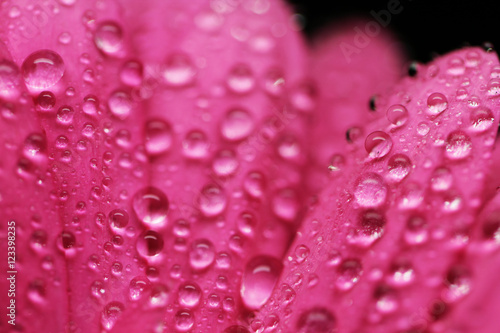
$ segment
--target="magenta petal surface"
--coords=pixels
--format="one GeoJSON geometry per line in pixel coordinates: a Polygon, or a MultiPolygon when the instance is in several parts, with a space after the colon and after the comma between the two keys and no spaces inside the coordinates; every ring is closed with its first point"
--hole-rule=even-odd
{"type": "Polygon", "coordinates": [[[413,332],[446,331],[446,315],[471,292],[466,282],[475,278],[462,259],[470,244],[471,231],[477,221],[476,217],[485,199],[483,195],[498,124],[498,105],[492,79],[499,61],[496,56],[475,48],[467,48],[439,58],[428,65],[419,65],[417,77],[403,79],[390,94],[383,95],[379,110],[387,115],[363,127],[366,136],[357,145],[358,151],[345,156],[345,166],[319,197],[317,206],[309,215],[300,229],[284,264],[284,270],[271,299],[255,320],[264,323],[274,317],[280,317],[279,327],[284,331],[312,332],[413,332]]]}

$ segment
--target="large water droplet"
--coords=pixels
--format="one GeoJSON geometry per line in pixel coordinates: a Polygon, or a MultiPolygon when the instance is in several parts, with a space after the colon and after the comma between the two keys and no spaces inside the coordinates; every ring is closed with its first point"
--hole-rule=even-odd
{"type": "Polygon", "coordinates": [[[443,94],[439,93],[433,93],[428,97],[427,101],[428,109],[427,108],[427,113],[433,116],[434,116],[438,115],[446,110],[448,106],[448,102],[446,97],[443,94]]]}
{"type": "Polygon", "coordinates": [[[148,154],[152,156],[159,155],[164,153],[168,151],[172,145],[172,130],[170,125],[164,121],[159,119],[155,119],[147,122],[145,128],[145,133],[146,139],[145,144],[145,148],[148,154]]]}
{"type": "Polygon", "coordinates": [[[123,313],[123,312],[125,308],[123,304],[119,302],[115,301],[112,301],[105,306],[101,316],[101,323],[104,329],[109,331],[113,328],[123,313]]]}
{"type": "Polygon", "coordinates": [[[253,310],[257,310],[265,304],[270,297],[282,269],[282,265],[280,261],[272,257],[266,256],[258,256],[250,260],[247,264],[243,274],[240,292],[242,300],[246,307],[253,310]]]}
{"type": "Polygon", "coordinates": [[[387,195],[387,186],[379,175],[372,173],[367,173],[359,178],[356,183],[354,194],[356,201],[360,206],[365,207],[372,207],[372,208],[380,206],[385,203],[387,195]]]}
{"type": "Polygon", "coordinates": [[[97,48],[105,54],[110,55],[114,54],[118,52],[122,49],[123,45],[123,33],[121,27],[116,23],[111,21],[103,22],[98,26],[94,36],[94,41],[97,48]]]}
{"type": "Polygon", "coordinates": [[[443,294],[443,299],[448,302],[455,302],[461,299],[469,293],[471,288],[471,276],[469,272],[465,267],[461,266],[453,266],[448,272],[445,282],[446,288],[443,294]]]}
{"type": "Polygon", "coordinates": [[[438,192],[447,191],[451,186],[453,182],[453,176],[449,169],[445,167],[438,167],[433,173],[431,179],[431,187],[434,191],[438,192]]]}
{"type": "Polygon", "coordinates": [[[24,143],[23,149],[23,153],[25,157],[33,161],[42,162],[46,160],[47,154],[46,150],[47,146],[45,137],[41,134],[35,133],[31,133],[26,139],[24,143]]]}
{"type": "Polygon", "coordinates": [[[375,131],[370,134],[366,137],[365,144],[365,148],[368,153],[370,158],[381,158],[387,155],[391,151],[393,144],[391,137],[386,133],[382,131],[375,131]]]}
{"type": "Polygon", "coordinates": [[[199,198],[199,206],[202,213],[207,217],[214,217],[222,213],[226,207],[227,201],[226,196],[220,187],[211,184],[206,186],[201,190],[199,198]]]}
{"type": "Polygon", "coordinates": [[[74,111],[72,107],[68,106],[62,106],[58,111],[56,115],[57,122],[62,125],[63,125],[67,126],[72,124],[74,115],[74,111]]]}
{"type": "Polygon", "coordinates": [[[238,141],[243,139],[250,135],[254,127],[254,123],[252,118],[249,113],[245,110],[241,109],[236,109],[228,112],[225,117],[221,125],[221,131],[222,135],[226,140],[231,141],[238,141]]]}
{"type": "Polygon", "coordinates": [[[217,175],[222,177],[226,176],[230,176],[234,174],[239,164],[237,160],[234,152],[230,150],[223,150],[218,152],[214,159],[212,166],[213,170],[217,175]]]}
{"type": "Polygon", "coordinates": [[[192,308],[197,306],[200,302],[202,294],[200,287],[194,283],[189,282],[184,284],[179,287],[178,296],[178,300],[180,305],[187,307],[192,308]]]}
{"type": "Polygon", "coordinates": [[[169,207],[169,201],[162,191],[154,187],[147,187],[135,193],[133,200],[133,208],[138,218],[147,226],[151,228],[160,228],[166,225],[167,221],[167,214],[169,207]]]}
{"type": "Polygon", "coordinates": [[[65,65],[60,55],[53,51],[49,50],[40,50],[33,53],[26,58],[22,65],[22,71],[24,79],[28,87],[34,90],[45,90],[57,84],[63,76],[65,71],[65,65]]]}
{"type": "Polygon", "coordinates": [[[159,284],[154,286],[153,285],[151,292],[149,300],[149,305],[153,308],[157,308],[166,306],[168,304],[169,296],[169,290],[165,285],[159,284]]]}
{"type": "Polygon", "coordinates": [[[214,261],[215,257],[215,253],[213,245],[209,240],[203,239],[194,241],[191,245],[191,248],[189,254],[189,262],[192,269],[197,270],[203,270],[209,267],[214,261]]]}
{"type": "Polygon", "coordinates": [[[37,110],[41,111],[42,112],[46,112],[51,111],[56,103],[56,99],[53,93],[49,91],[42,91],[38,96],[35,102],[36,102],[37,110]]]}
{"type": "Polygon", "coordinates": [[[158,255],[162,251],[164,244],[163,237],[155,231],[149,230],[140,235],[137,241],[136,247],[139,254],[145,257],[150,257],[158,255]]]}
{"type": "Polygon", "coordinates": [[[320,307],[315,307],[302,313],[297,322],[297,333],[333,333],[337,332],[336,327],[336,319],[328,309],[320,307]]]}
{"type": "Polygon", "coordinates": [[[377,211],[373,210],[367,210],[369,211],[362,212],[360,216],[360,220],[359,224],[360,228],[356,230],[355,235],[349,240],[353,243],[363,247],[369,247],[376,241],[382,237],[384,229],[386,223],[384,215],[377,211]]]}
{"type": "Polygon", "coordinates": [[[132,86],[140,86],[142,82],[143,72],[143,66],[141,62],[132,60],[125,63],[122,68],[120,72],[120,76],[121,80],[125,85],[132,86]]]}
{"type": "Polygon", "coordinates": [[[449,134],[447,138],[447,143],[445,152],[447,157],[454,160],[459,160],[465,158],[471,154],[472,148],[472,143],[470,137],[463,131],[458,130],[449,134]]]}

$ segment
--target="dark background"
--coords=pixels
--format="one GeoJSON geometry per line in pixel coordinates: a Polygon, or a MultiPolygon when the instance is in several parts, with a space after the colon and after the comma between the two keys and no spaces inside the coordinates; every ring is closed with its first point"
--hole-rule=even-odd
{"type": "MultiPolygon", "coordinates": [[[[487,42],[493,44],[497,53],[500,48],[500,0],[494,1],[437,0],[433,1],[413,0],[399,0],[403,9],[400,14],[392,15],[390,23],[387,28],[393,31],[404,44],[409,55],[412,59],[422,62],[426,62],[432,59],[433,55],[441,54],[466,45],[475,45],[480,46],[487,42]]],[[[369,13],[373,10],[377,12],[387,8],[389,0],[356,1],[342,0],[288,0],[299,14],[303,15],[305,19],[304,31],[309,37],[313,37],[316,33],[329,24],[337,22],[345,18],[355,16],[361,16],[371,20],[375,19],[369,13]]]]}

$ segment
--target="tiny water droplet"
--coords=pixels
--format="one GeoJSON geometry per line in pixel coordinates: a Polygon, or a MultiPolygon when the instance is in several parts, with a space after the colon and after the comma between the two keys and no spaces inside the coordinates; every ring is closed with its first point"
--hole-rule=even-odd
{"type": "Polygon", "coordinates": [[[336,285],[339,290],[346,291],[352,289],[354,285],[358,282],[362,273],[362,266],[359,260],[355,259],[345,259],[339,266],[337,270],[338,276],[336,281],[336,285]]]}
{"type": "Polygon", "coordinates": [[[192,308],[197,306],[200,302],[202,295],[201,289],[197,284],[190,282],[184,284],[179,287],[178,296],[178,300],[180,305],[187,307],[192,308]]]}
{"type": "Polygon", "coordinates": [[[113,328],[123,313],[123,312],[125,308],[123,304],[119,302],[115,301],[112,301],[105,306],[101,316],[101,323],[104,329],[109,331],[113,328]]]}
{"type": "Polygon", "coordinates": [[[214,217],[220,214],[225,210],[227,202],[226,196],[221,188],[215,185],[211,184],[207,185],[201,190],[198,202],[201,212],[207,217],[214,217]]]}
{"type": "Polygon", "coordinates": [[[400,182],[407,177],[411,170],[412,164],[410,160],[407,155],[403,154],[395,154],[388,160],[388,178],[396,182],[400,182]]]}
{"type": "Polygon", "coordinates": [[[108,100],[108,105],[111,113],[119,119],[123,120],[127,118],[131,112],[133,107],[133,103],[131,98],[129,94],[123,91],[114,91],[111,95],[108,100]]]}
{"type": "Polygon", "coordinates": [[[250,172],[246,177],[244,181],[243,186],[247,194],[254,198],[260,198],[263,196],[266,185],[265,178],[264,180],[264,176],[261,172],[255,171],[254,172],[250,172]]]}
{"type": "Polygon", "coordinates": [[[121,69],[120,74],[120,78],[122,82],[126,85],[134,87],[140,86],[142,82],[143,76],[143,66],[141,62],[132,60],[125,63],[121,69]]]}
{"type": "Polygon", "coordinates": [[[208,240],[204,239],[194,241],[191,245],[189,255],[189,262],[192,269],[199,271],[204,270],[210,266],[214,262],[215,256],[215,251],[212,243],[208,240]]]}
{"type": "Polygon", "coordinates": [[[195,321],[194,315],[188,310],[187,309],[183,309],[178,311],[175,316],[175,325],[176,329],[180,332],[186,332],[190,330],[194,325],[195,321]]]}
{"type": "Polygon", "coordinates": [[[221,131],[222,135],[226,140],[231,141],[239,141],[246,138],[250,135],[254,128],[254,122],[252,118],[249,113],[245,110],[241,109],[236,109],[228,112],[225,117],[221,125],[221,131]]]}
{"type": "Polygon", "coordinates": [[[8,60],[4,59],[0,61],[0,98],[7,100],[14,100],[20,96],[21,92],[21,79],[19,70],[16,64],[8,60]]]}
{"type": "Polygon", "coordinates": [[[239,165],[234,152],[230,150],[222,150],[217,153],[214,159],[212,166],[213,170],[217,175],[222,177],[226,176],[230,176],[234,174],[237,169],[239,165]]]}
{"type": "Polygon", "coordinates": [[[252,70],[248,66],[244,64],[240,64],[233,67],[230,71],[227,78],[227,85],[230,90],[236,93],[243,94],[250,92],[254,88],[255,84],[255,79],[254,79],[252,70]]]}
{"type": "Polygon", "coordinates": [[[187,134],[185,138],[182,143],[183,151],[184,155],[189,158],[196,159],[201,159],[205,158],[208,154],[209,150],[209,143],[207,138],[204,132],[197,130],[193,130],[187,134]]]}
{"type": "Polygon", "coordinates": [[[183,54],[172,54],[167,60],[164,67],[163,72],[163,78],[167,84],[173,87],[183,87],[191,84],[194,80],[196,73],[196,71],[189,57],[183,54]]]}

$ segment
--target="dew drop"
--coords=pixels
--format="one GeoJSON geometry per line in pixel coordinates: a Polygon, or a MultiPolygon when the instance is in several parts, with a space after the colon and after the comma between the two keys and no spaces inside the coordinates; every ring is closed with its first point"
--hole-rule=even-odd
{"type": "Polygon", "coordinates": [[[298,320],[297,325],[297,333],[334,333],[337,331],[336,326],[336,319],[328,309],[320,307],[315,307],[302,313],[298,320]]]}
{"type": "Polygon", "coordinates": [[[221,127],[221,133],[224,138],[229,141],[239,141],[249,136],[252,132],[254,128],[254,122],[252,118],[249,113],[245,110],[241,109],[236,109],[228,112],[222,122],[221,127]]]}
{"type": "Polygon", "coordinates": [[[228,327],[222,332],[225,333],[250,333],[250,331],[246,328],[243,326],[238,325],[234,325],[229,327],[228,327]]]}
{"type": "Polygon", "coordinates": [[[370,134],[366,137],[365,144],[365,148],[368,153],[370,158],[381,158],[387,155],[391,151],[393,144],[391,137],[386,133],[382,131],[375,131],[370,134]]]}
{"type": "Polygon", "coordinates": [[[446,110],[448,106],[448,102],[446,98],[443,94],[439,93],[433,93],[428,97],[427,102],[427,107],[428,105],[427,113],[433,116],[437,116],[438,115],[446,110]]]}
{"type": "Polygon", "coordinates": [[[132,60],[125,63],[121,69],[120,74],[120,78],[123,84],[134,87],[140,86],[142,82],[143,78],[143,66],[141,62],[132,60]]]}
{"type": "Polygon", "coordinates": [[[390,106],[387,110],[386,116],[391,123],[396,126],[401,126],[405,124],[407,122],[408,118],[408,113],[407,109],[403,105],[397,104],[390,106]]]}
{"type": "Polygon", "coordinates": [[[179,305],[190,308],[196,307],[200,302],[202,294],[200,287],[194,283],[189,282],[184,284],[179,287],[178,296],[179,305]]]}
{"type": "Polygon", "coordinates": [[[156,228],[160,228],[166,225],[167,221],[167,214],[169,207],[169,201],[162,191],[154,187],[146,187],[135,193],[133,200],[133,208],[136,215],[146,226],[154,229],[156,228]]]}
{"type": "Polygon", "coordinates": [[[130,281],[129,288],[129,298],[133,301],[137,301],[141,299],[149,290],[151,288],[151,284],[148,278],[140,276],[136,277],[130,281]]]}
{"type": "Polygon", "coordinates": [[[109,222],[110,226],[114,231],[118,231],[126,227],[129,221],[129,216],[127,212],[122,209],[113,209],[109,214],[109,222]]]}
{"type": "Polygon", "coordinates": [[[284,189],[276,193],[272,200],[272,205],[273,213],[278,217],[286,221],[290,222],[294,221],[298,214],[300,208],[300,204],[298,200],[297,195],[295,191],[291,189],[284,189]]]}
{"type": "Polygon", "coordinates": [[[237,224],[238,230],[243,234],[249,236],[253,236],[255,227],[257,223],[255,215],[249,212],[242,212],[237,218],[236,222],[237,224]]]}
{"type": "Polygon", "coordinates": [[[449,60],[448,64],[447,73],[453,76],[459,76],[464,74],[466,68],[464,62],[461,58],[455,57],[449,60]]]}
{"type": "Polygon", "coordinates": [[[346,291],[352,289],[354,285],[358,282],[362,273],[362,266],[359,260],[355,259],[346,259],[339,265],[338,269],[338,276],[336,281],[336,285],[339,290],[346,291]]]}
{"type": "Polygon", "coordinates": [[[37,96],[36,101],[37,110],[44,112],[46,112],[51,111],[56,103],[56,99],[53,93],[49,91],[43,91],[37,96]]]}
{"type": "Polygon", "coordinates": [[[21,93],[21,82],[19,70],[17,66],[12,62],[8,60],[4,59],[0,61],[0,98],[7,100],[13,100],[19,97],[21,93]]]}
{"type": "Polygon", "coordinates": [[[68,106],[64,106],[60,108],[59,109],[56,116],[57,121],[59,124],[67,126],[72,124],[74,116],[74,111],[72,107],[68,106]]]}
{"type": "Polygon", "coordinates": [[[237,169],[239,165],[234,152],[230,150],[222,150],[217,153],[214,159],[212,166],[213,170],[215,174],[221,177],[230,176],[234,174],[237,169]]]}
{"type": "Polygon", "coordinates": [[[489,129],[490,129],[493,124],[494,120],[494,118],[493,114],[491,110],[483,107],[484,108],[478,108],[474,110],[470,113],[470,118],[472,126],[472,129],[477,132],[483,132],[489,129]]]}
{"type": "Polygon", "coordinates": [[[206,136],[204,132],[197,130],[193,130],[187,134],[185,138],[182,143],[183,151],[184,155],[189,158],[194,159],[201,159],[205,158],[208,154],[209,150],[209,143],[206,136]]]}
{"type": "Polygon", "coordinates": [[[32,161],[36,162],[40,162],[44,161],[47,157],[47,145],[46,141],[45,136],[37,133],[31,133],[25,140],[23,148],[23,152],[24,156],[32,161]]]}
{"type": "Polygon", "coordinates": [[[101,323],[104,329],[109,331],[113,328],[123,313],[124,309],[125,309],[123,304],[119,302],[115,301],[112,301],[105,306],[101,316],[101,323]]]}
{"type": "Polygon", "coordinates": [[[255,84],[255,79],[254,79],[252,70],[248,66],[243,64],[240,64],[235,66],[231,69],[227,78],[227,85],[230,90],[236,93],[243,94],[250,92],[254,88],[255,84]]]}
{"type": "Polygon", "coordinates": [[[445,282],[446,288],[443,294],[443,299],[448,302],[452,303],[457,301],[461,299],[469,293],[471,288],[471,276],[469,272],[465,267],[461,266],[454,266],[447,273],[445,282]]]}
{"type": "Polygon", "coordinates": [[[265,178],[264,180],[264,176],[261,172],[255,171],[254,172],[250,172],[246,177],[243,184],[246,193],[250,196],[254,198],[260,198],[263,196],[266,185],[265,178]]]}
{"type": "Polygon", "coordinates": [[[119,119],[123,120],[129,117],[133,107],[133,103],[131,98],[129,94],[123,91],[116,91],[111,94],[108,100],[108,105],[110,110],[113,115],[119,119]]]}
{"type": "Polygon", "coordinates": [[[194,241],[191,245],[189,255],[189,262],[192,269],[199,271],[207,269],[214,261],[215,257],[215,253],[213,244],[209,240],[203,239],[194,241]]]}
{"type": "Polygon", "coordinates": [[[99,101],[97,97],[93,95],[87,95],[84,99],[84,101],[82,105],[82,109],[85,113],[89,115],[93,115],[97,114],[99,105],[99,101]]]}
{"type": "Polygon", "coordinates": [[[386,314],[395,312],[399,306],[395,291],[391,288],[387,286],[378,286],[375,290],[374,296],[375,300],[375,308],[381,313],[386,314]]]}
{"type": "Polygon", "coordinates": [[[95,33],[94,37],[94,41],[96,46],[99,50],[105,54],[110,55],[116,54],[118,52],[123,48],[123,35],[122,28],[115,22],[110,21],[106,21],[99,24],[95,33]]]}
{"type": "Polygon", "coordinates": [[[360,206],[368,208],[372,207],[373,208],[380,206],[385,203],[387,195],[387,186],[379,175],[372,173],[368,173],[358,178],[354,192],[354,194],[356,201],[360,206]]]}
{"type": "Polygon", "coordinates": [[[159,308],[164,307],[168,304],[169,296],[169,291],[167,287],[161,284],[159,284],[152,287],[150,296],[149,301],[149,305],[153,308],[159,308]]]}
{"type": "Polygon", "coordinates": [[[145,147],[146,151],[150,156],[154,156],[163,154],[171,148],[173,139],[171,126],[163,120],[158,119],[154,119],[147,122],[145,128],[145,147]]]}
{"type": "Polygon", "coordinates": [[[410,160],[407,155],[401,154],[395,154],[388,160],[388,178],[395,182],[400,182],[407,177],[410,172],[412,165],[410,160]]]}
{"type": "Polygon", "coordinates": [[[180,332],[186,332],[190,330],[194,325],[195,320],[194,316],[189,310],[185,309],[178,311],[175,316],[175,325],[176,329],[180,332]]]}
{"type": "Polygon", "coordinates": [[[148,230],[138,237],[136,246],[138,253],[144,257],[150,257],[158,255],[162,250],[164,245],[164,241],[162,236],[156,232],[151,230],[148,230]]]}
{"type": "Polygon", "coordinates": [[[182,54],[174,54],[169,57],[166,62],[163,71],[163,78],[167,84],[173,87],[183,87],[192,84],[196,75],[196,71],[190,59],[186,55],[182,54]]]}
{"type": "Polygon", "coordinates": [[[487,87],[487,94],[491,97],[496,97],[500,96],[500,78],[494,78],[490,80],[487,87]]]}
{"type": "Polygon", "coordinates": [[[472,143],[470,137],[463,131],[458,130],[449,134],[447,138],[447,142],[445,151],[448,158],[454,160],[458,160],[463,159],[470,155],[472,148],[472,143]]]}
{"type": "Polygon", "coordinates": [[[367,247],[371,246],[374,242],[381,238],[384,232],[384,228],[386,223],[385,217],[380,212],[373,210],[369,210],[361,213],[359,220],[359,226],[360,228],[356,230],[356,234],[349,240],[353,243],[363,247],[367,247]]]}
{"type": "Polygon", "coordinates": [[[421,216],[415,215],[410,217],[407,221],[406,229],[404,233],[404,237],[406,242],[411,245],[415,245],[425,243],[428,238],[428,228],[426,220],[421,216]]]}
{"type": "Polygon", "coordinates": [[[198,199],[200,209],[204,216],[209,217],[214,217],[221,214],[225,210],[227,202],[226,196],[220,187],[211,184],[206,186],[200,191],[199,201],[198,199]]]}
{"type": "Polygon", "coordinates": [[[247,264],[244,271],[241,284],[240,292],[242,300],[246,307],[252,310],[256,310],[262,307],[267,302],[281,273],[282,265],[280,261],[270,256],[257,256],[250,260],[247,264]]]}
{"type": "Polygon", "coordinates": [[[451,186],[453,182],[453,176],[449,169],[445,167],[438,167],[433,173],[431,177],[431,187],[434,191],[438,192],[447,191],[451,186]]]}
{"type": "Polygon", "coordinates": [[[23,77],[28,87],[34,90],[45,90],[53,86],[59,82],[63,76],[65,71],[65,65],[60,55],[53,51],[49,50],[40,50],[33,53],[26,58],[22,65],[22,69],[23,77]]]}

